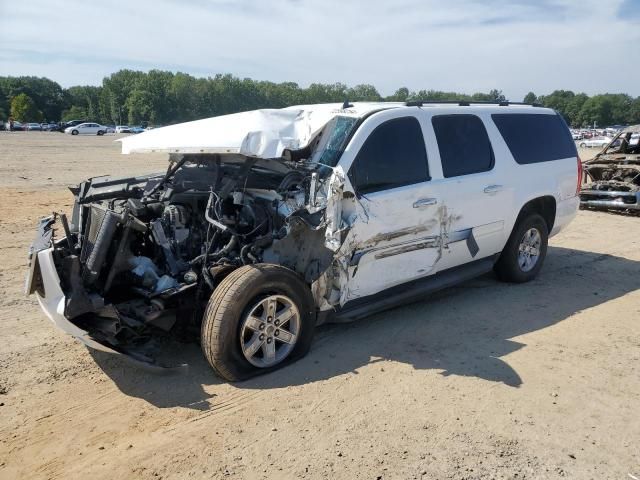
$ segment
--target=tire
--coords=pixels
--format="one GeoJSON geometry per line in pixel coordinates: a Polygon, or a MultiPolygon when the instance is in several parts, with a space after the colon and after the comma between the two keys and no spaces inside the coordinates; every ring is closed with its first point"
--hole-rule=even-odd
{"type": "Polygon", "coordinates": [[[547,250],[548,242],[548,228],[546,222],[542,216],[536,213],[530,213],[522,218],[515,227],[494,267],[495,272],[500,280],[505,282],[522,283],[530,281],[536,277],[543,265],[547,250]],[[531,234],[533,230],[539,237],[538,247],[521,252],[521,245],[526,249],[529,243],[535,243],[536,236],[531,234]],[[535,258],[532,263],[526,261],[528,256],[529,260],[535,258]],[[537,250],[538,256],[530,254],[537,250]]]}
{"type": "Polygon", "coordinates": [[[72,130],[71,134],[73,135],[77,135],[79,134],[78,130],[72,130]]]}
{"type": "Polygon", "coordinates": [[[218,375],[227,381],[238,381],[275,370],[304,356],[310,348],[315,328],[315,305],[309,288],[295,272],[281,266],[268,264],[241,266],[224,278],[214,291],[205,310],[201,330],[201,346],[206,359],[218,375]],[[283,313],[288,301],[296,308],[288,310],[295,313],[291,318],[282,320],[281,330],[277,330],[278,315],[283,313]],[[268,316],[267,305],[271,306],[275,298],[277,306],[273,310],[273,316],[268,316]],[[262,340],[252,357],[248,352],[262,340]],[[267,356],[270,347],[272,353],[274,364],[267,356]],[[283,341],[283,332],[291,342],[283,341]],[[297,321],[295,315],[296,309],[298,314],[297,321]]]}
{"type": "Polygon", "coordinates": [[[579,146],[581,147],[579,148],[586,148],[586,144],[585,142],[581,142],[579,146]]]}
{"type": "Polygon", "coordinates": [[[105,132],[100,130],[97,132],[97,136],[101,136],[104,135],[105,132]]]}

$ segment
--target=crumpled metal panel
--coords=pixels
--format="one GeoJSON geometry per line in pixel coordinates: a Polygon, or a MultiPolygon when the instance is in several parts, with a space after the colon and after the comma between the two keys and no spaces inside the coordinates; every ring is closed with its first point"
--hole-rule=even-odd
{"type": "Polygon", "coordinates": [[[122,143],[122,154],[135,153],[166,152],[171,153],[201,153],[238,154],[261,158],[280,158],[284,149],[298,149],[306,146],[325,124],[337,115],[359,117],[370,111],[383,107],[390,108],[393,104],[358,103],[344,110],[341,104],[327,104],[289,107],[282,109],[265,109],[220,116],[154,129],[137,135],[133,135],[117,140],[122,143]]]}

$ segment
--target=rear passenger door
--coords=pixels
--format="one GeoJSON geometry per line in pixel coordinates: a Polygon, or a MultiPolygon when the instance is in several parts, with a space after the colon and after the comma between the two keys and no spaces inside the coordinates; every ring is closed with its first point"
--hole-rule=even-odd
{"type": "Polygon", "coordinates": [[[503,145],[494,145],[490,140],[489,129],[494,136],[495,125],[487,121],[489,114],[478,113],[432,114],[429,123],[432,141],[428,142],[433,149],[432,158],[438,158],[439,170],[434,172],[432,181],[439,201],[439,221],[444,244],[443,254],[437,265],[440,271],[486,257],[501,251],[505,241],[505,219],[513,204],[513,187],[501,167],[504,156],[502,151],[503,145]]]}
{"type": "Polygon", "coordinates": [[[422,125],[417,110],[413,113],[398,109],[381,112],[366,120],[356,133],[341,158],[340,165],[347,173],[349,186],[345,190],[353,190],[358,197],[345,200],[355,211],[356,220],[348,231],[342,245],[340,255],[347,259],[347,279],[341,286],[340,304],[380,292],[386,289],[433,273],[439,254],[437,234],[438,230],[437,210],[438,202],[432,187],[422,125]]]}

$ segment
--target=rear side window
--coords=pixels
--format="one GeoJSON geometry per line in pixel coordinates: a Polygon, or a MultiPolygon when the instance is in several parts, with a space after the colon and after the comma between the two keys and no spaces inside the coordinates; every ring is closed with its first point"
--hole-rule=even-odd
{"type": "Polygon", "coordinates": [[[374,129],[364,143],[357,155],[349,171],[349,177],[357,192],[363,194],[379,191],[422,182],[429,180],[427,157],[423,135],[419,122],[413,117],[404,117],[387,121],[374,129]]]}
{"type": "Polygon", "coordinates": [[[441,159],[444,176],[448,178],[492,170],[494,163],[494,157],[492,147],[482,120],[474,115],[461,114],[463,115],[440,115],[432,117],[432,124],[435,132],[441,159]]]}
{"type": "Polygon", "coordinates": [[[576,148],[565,122],[559,115],[541,114],[493,114],[492,118],[505,141],[513,157],[518,164],[529,164],[556,160],[577,156],[576,148]]]}

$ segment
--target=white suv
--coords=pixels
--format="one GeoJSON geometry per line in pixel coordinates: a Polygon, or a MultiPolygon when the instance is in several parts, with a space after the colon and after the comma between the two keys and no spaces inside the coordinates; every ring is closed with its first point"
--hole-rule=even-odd
{"type": "Polygon", "coordinates": [[[73,190],[76,200],[71,219],[62,214],[43,219],[31,251],[27,293],[35,293],[44,311],[59,327],[95,348],[128,355],[140,362],[154,363],[146,339],[162,332],[199,339],[210,366],[225,380],[239,380],[277,368],[307,353],[317,323],[356,319],[494,270],[501,281],[526,282],[538,275],[546,255],[548,238],[563,229],[578,212],[581,165],[570,133],[562,118],[553,109],[511,104],[434,104],[417,102],[298,106],[277,110],[259,110],[171,126],[121,139],[123,152],[170,152],[170,164],[167,173],[121,179],[102,177],[87,180],[73,190]],[[53,238],[53,223],[60,224],[64,237],[53,238]]]}

